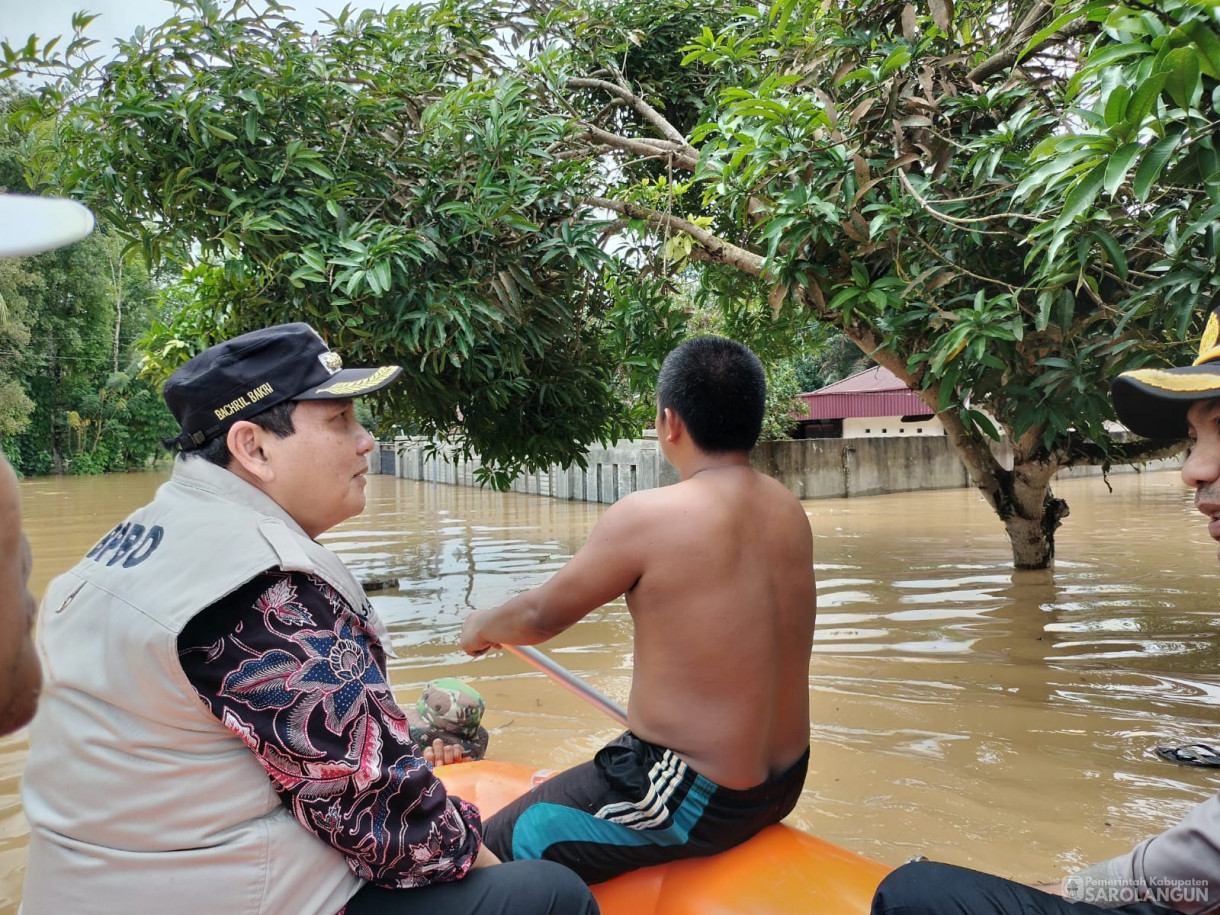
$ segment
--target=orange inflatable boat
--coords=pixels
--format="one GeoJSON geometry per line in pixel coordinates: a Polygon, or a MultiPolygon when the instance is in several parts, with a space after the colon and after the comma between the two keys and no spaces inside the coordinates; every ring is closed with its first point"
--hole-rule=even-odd
{"type": "MultiPolygon", "coordinates": [[[[799,915],[818,912],[867,915],[875,888],[889,868],[782,824],[769,827],[742,845],[712,857],[691,859],[639,870],[592,887],[604,915],[799,915]]],[[[448,790],[478,805],[485,817],[526,791],[537,779],[547,777],[549,771],[503,762],[483,761],[438,767],[436,771],[448,790]]]]}

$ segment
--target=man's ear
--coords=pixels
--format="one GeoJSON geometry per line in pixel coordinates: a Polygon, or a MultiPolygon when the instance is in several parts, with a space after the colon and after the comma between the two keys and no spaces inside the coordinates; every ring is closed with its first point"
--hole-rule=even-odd
{"type": "Polygon", "coordinates": [[[235,463],[257,481],[269,482],[275,478],[267,456],[262,446],[263,438],[268,432],[253,423],[246,421],[238,421],[226,433],[226,443],[235,463]]]}
{"type": "Polygon", "coordinates": [[[665,408],[663,411],[663,417],[665,429],[664,434],[665,440],[671,443],[678,441],[681,437],[685,435],[685,426],[680,416],[674,412],[673,408],[665,408]]]}

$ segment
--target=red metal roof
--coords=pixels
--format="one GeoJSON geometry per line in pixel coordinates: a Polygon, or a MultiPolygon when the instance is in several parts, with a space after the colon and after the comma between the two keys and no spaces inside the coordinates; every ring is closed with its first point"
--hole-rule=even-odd
{"type": "Polygon", "coordinates": [[[798,419],[808,420],[890,416],[921,415],[929,413],[930,409],[917,393],[911,390],[895,374],[880,366],[875,366],[816,391],[797,395],[808,406],[807,414],[798,412],[793,415],[798,419]]]}

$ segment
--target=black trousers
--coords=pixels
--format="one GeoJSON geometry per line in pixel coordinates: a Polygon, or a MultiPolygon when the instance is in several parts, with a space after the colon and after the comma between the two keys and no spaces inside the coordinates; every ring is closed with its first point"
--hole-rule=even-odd
{"type": "Polygon", "coordinates": [[[872,903],[871,915],[1115,915],[1181,915],[1177,911],[1149,903],[1136,903],[1106,910],[1085,902],[1074,902],[1004,878],[950,865],[930,862],[905,864],[889,874],[878,887],[872,903]]]}
{"type": "Polygon", "coordinates": [[[343,915],[523,915],[599,915],[599,908],[589,889],[577,875],[561,865],[546,861],[528,860],[512,862],[471,870],[463,880],[408,889],[386,889],[367,884],[347,904],[343,915]]]}

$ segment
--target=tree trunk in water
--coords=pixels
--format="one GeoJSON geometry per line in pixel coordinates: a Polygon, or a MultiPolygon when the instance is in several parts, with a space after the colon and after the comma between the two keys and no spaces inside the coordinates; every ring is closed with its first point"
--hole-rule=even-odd
{"type": "Polygon", "coordinates": [[[1055,498],[1051,490],[1051,480],[1061,465],[1039,448],[1023,447],[1032,436],[1028,435],[1013,446],[1013,470],[1007,470],[995,459],[988,441],[966,435],[954,437],[953,423],[946,423],[958,453],[969,470],[972,481],[1003,522],[1011,545],[1014,568],[1025,570],[1047,569],[1051,564],[1055,553],[1055,533],[1070,510],[1065,500],[1055,498]]]}
{"type": "Polygon", "coordinates": [[[1067,502],[1053,495],[1045,463],[1028,460],[1024,465],[1015,465],[1011,477],[1010,503],[1015,510],[1004,519],[1013,554],[1014,567],[1018,569],[1043,569],[1049,567],[1055,555],[1055,532],[1069,513],[1067,502]]]}

